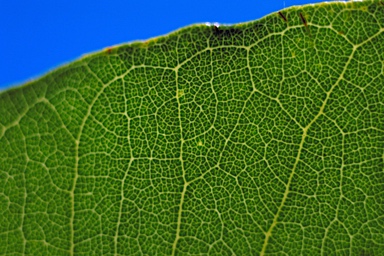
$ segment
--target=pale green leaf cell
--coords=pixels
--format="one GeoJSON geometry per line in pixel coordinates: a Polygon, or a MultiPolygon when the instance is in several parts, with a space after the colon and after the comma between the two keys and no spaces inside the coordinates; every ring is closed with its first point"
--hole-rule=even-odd
{"type": "Polygon", "coordinates": [[[231,26],[194,25],[155,39],[119,46],[86,56],[23,86],[0,93],[0,254],[5,255],[384,255],[384,2],[367,0],[362,2],[335,2],[289,8],[252,22],[231,26]]]}

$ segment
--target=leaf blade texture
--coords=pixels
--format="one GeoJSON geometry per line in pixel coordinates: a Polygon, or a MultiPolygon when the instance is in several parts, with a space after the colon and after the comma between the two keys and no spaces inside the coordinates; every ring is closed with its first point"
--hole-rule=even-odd
{"type": "Polygon", "coordinates": [[[0,93],[0,253],[12,255],[86,255],[90,254],[123,255],[378,255],[384,251],[384,173],[384,101],[383,97],[384,33],[384,5],[379,0],[343,3],[326,3],[286,9],[253,22],[231,26],[215,26],[195,25],[146,42],[117,46],[82,58],[23,86],[0,93]]]}

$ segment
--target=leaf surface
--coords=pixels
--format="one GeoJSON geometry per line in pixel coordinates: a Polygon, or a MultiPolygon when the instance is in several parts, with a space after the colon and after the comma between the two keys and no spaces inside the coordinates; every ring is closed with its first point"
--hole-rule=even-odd
{"type": "Polygon", "coordinates": [[[380,0],[342,3],[326,3],[286,9],[253,22],[228,27],[195,25],[149,41],[118,46],[85,57],[58,69],[35,81],[0,94],[0,254],[19,255],[86,255],[91,254],[122,255],[381,255],[384,250],[384,27],[384,4],[380,0]]]}

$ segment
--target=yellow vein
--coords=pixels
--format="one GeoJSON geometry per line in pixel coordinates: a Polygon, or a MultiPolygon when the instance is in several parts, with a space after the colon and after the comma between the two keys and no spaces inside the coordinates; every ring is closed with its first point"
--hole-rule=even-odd
{"type": "Polygon", "coordinates": [[[180,146],[180,159],[182,171],[183,181],[184,182],[183,189],[181,195],[178,213],[177,224],[175,239],[172,246],[172,256],[174,256],[176,252],[176,248],[178,241],[180,238],[180,233],[182,217],[183,206],[185,194],[189,183],[187,183],[185,176],[185,171],[183,157],[183,143],[184,145],[183,133],[181,115],[181,109],[180,98],[178,95],[179,91],[178,80],[178,68],[176,68],[175,71],[176,88],[176,92],[175,96],[177,100],[178,106],[178,115],[180,126],[181,145],[180,146]]]}
{"type": "Polygon", "coordinates": [[[265,235],[265,238],[262,249],[260,253],[260,256],[264,255],[267,247],[269,239],[272,235],[272,231],[278,222],[278,218],[288,196],[290,190],[290,186],[298,164],[305,140],[308,131],[314,122],[324,113],[324,109],[328,100],[329,100],[331,94],[334,89],[340,82],[343,78],[348,66],[352,59],[358,47],[362,46],[366,43],[370,41],[377,36],[382,33],[381,29],[380,31],[365,41],[359,44],[354,46],[350,55],[338,79],[328,92],[326,93],[326,97],[318,113],[310,123],[303,129],[303,133],[301,141],[299,145],[298,153],[287,184],[282,200],[277,212],[274,217],[273,222],[268,230],[265,235]]]}

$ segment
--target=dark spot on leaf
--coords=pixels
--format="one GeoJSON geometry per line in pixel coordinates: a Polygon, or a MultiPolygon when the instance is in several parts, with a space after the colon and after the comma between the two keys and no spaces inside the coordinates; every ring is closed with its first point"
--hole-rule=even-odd
{"type": "Polygon", "coordinates": [[[301,19],[301,20],[305,27],[309,36],[310,36],[310,32],[309,27],[308,28],[307,22],[303,14],[301,13],[299,13],[299,15],[301,19]]]}
{"type": "Polygon", "coordinates": [[[107,54],[111,54],[112,50],[112,49],[113,48],[109,47],[105,49],[105,53],[107,54]]]}
{"type": "Polygon", "coordinates": [[[215,25],[214,25],[213,29],[214,27],[214,32],[217,33],[219,33],[219,27],[215,25]]]}
{"type": "Polygon", "coordinates": [[[302,13],[298,14],[300,15],[301,20],[303,24],[307,27],[307,22],[305,18],[302,13]]]}
{"type": "Polygon", "coordinates": [[[217,26],[213,26],[213,32],[216,36],[225,37],[231,37],[242,33],[242,30],[237,28],[229,27],[231,28],[221,28],[217,26]]]}
{"type": "Polygon", "coordinates": [[[281,18],[286,22],[288,22],[287,19],[285,15],[279,11],[278,13],[281,18]]]}

